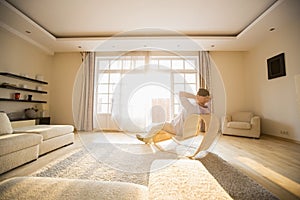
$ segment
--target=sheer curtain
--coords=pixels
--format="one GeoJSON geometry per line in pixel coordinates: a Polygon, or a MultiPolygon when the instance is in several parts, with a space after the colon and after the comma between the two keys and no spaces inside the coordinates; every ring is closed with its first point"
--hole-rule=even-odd
{"type": "Polygon", "coordinates": [[[83,61],[78,72],[74,86],[73,97],[73,115],[75,126],[77,130],[84,131],[93,131],[93,108],[94,86],[94,79],[95,57],[95,52],[88,52],[86,53],[82,53],[83,61]]]}

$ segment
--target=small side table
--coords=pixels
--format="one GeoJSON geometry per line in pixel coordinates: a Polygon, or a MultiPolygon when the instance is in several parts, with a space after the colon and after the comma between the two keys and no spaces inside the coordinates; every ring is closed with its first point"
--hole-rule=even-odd
{"type": "Polygon", "coordinates": [[[50,125],[50,117],[38,117],[40,118],[36,118],[36,124],[39,125],[43,124],[46,125],[50,125]]]}

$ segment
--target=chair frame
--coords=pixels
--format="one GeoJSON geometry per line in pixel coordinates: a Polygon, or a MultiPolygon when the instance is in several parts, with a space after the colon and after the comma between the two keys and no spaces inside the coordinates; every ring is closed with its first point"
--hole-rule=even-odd
{"type": "Polygon", "coordinates": [[[200,156],[204,157],[208,152],[208,151],[215,140],[218,137],[220,128],[219,129],[220,125],[219,119],[215,116],[210,114],[204,114],[196,115],[198,114],[193,114],[188,117],[185,121],[183,130],[183,134],[181,137],[177,137],[177,136],[166,131],[162,130],[152,139],[152,143],[155,147],[161,151],[166,151],[157,143],[172,139],[173,141],[179,145],[181,145],[181,141],[182,141],[201,135],[204,137],[194,153],[185,157],[187,157],[191,159],[195,159],[197,155],[201,152],[204,154],[200,156]],[[201,125],[203,121],[205,125],[205,127],[204,132],[201,132],[201,125]]]}

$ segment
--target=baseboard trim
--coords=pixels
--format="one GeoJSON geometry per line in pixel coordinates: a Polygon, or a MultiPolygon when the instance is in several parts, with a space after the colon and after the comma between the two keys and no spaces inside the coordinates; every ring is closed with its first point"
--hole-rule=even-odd
{"type": "Polygon", "coordinates": [[[287,138],[285,138],[273,135],[267,134],[262,134],[264,135],[272,137],[280,140],[294,143],[299,144],[300,144],[300,141],[295,140],[287,138]]]}

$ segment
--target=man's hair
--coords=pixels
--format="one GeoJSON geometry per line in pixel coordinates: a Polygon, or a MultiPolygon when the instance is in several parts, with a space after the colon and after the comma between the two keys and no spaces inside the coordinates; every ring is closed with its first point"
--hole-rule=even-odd
{"type": "Polygon", "coordinates": [[[209,91],[207,89],[201,88],[200,88],[197,93],[197,95],[202,96],[206,97],[204,96],[210,96],[209,91]]]}

